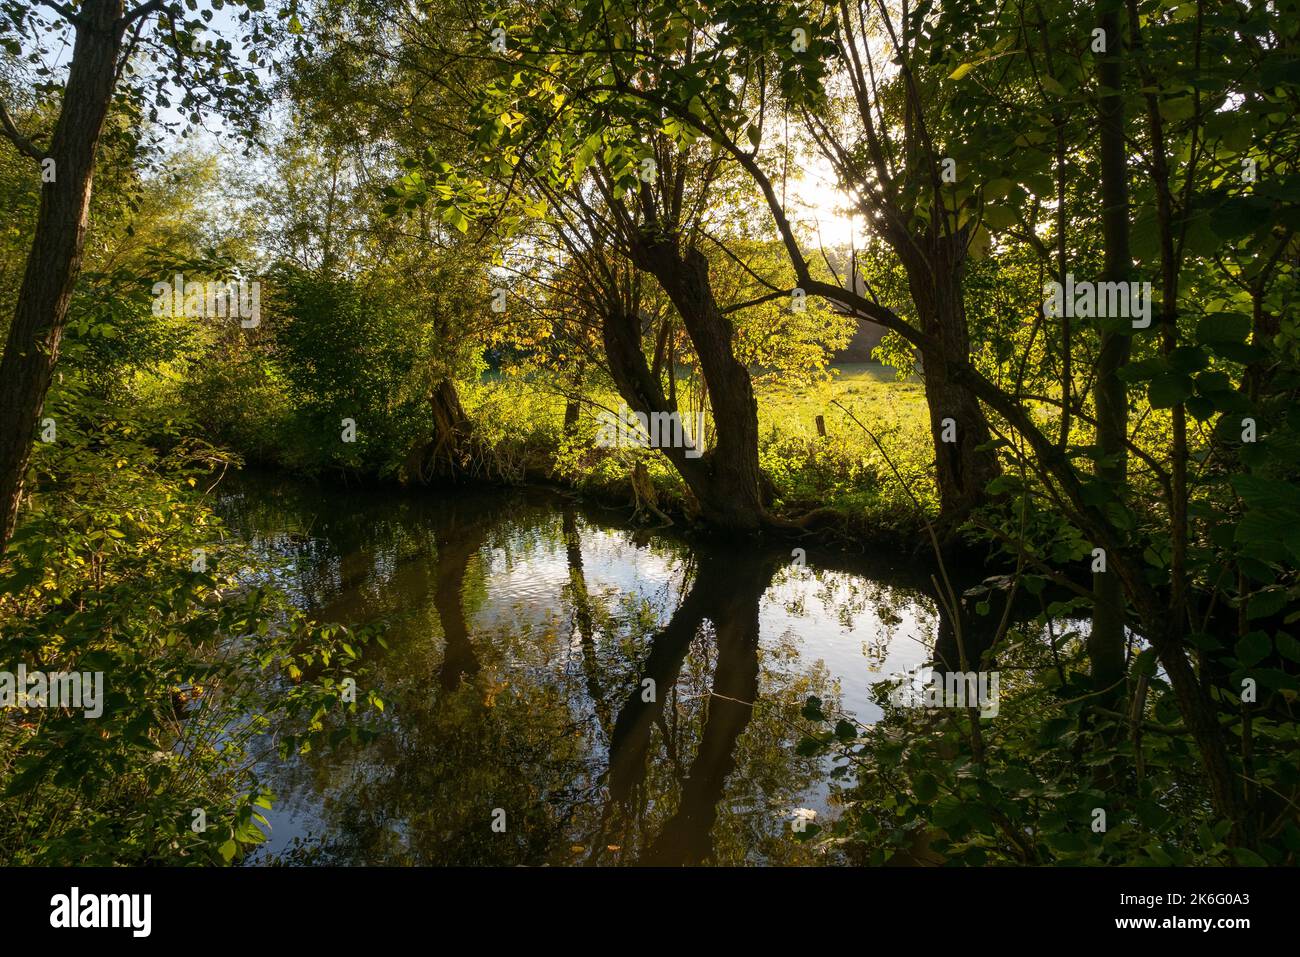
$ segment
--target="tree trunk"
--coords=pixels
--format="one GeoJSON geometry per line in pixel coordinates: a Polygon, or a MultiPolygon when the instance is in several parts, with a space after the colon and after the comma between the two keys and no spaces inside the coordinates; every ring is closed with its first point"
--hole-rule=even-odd
{"type": "Polygon", "coordinates": [[[574,623],[582,649],[582,665],[586,687],[601,729],[607,736],[612,730],[611,706],[601,679],[592,602],[586,581],[577,516],[572,505],[565,505],[562,511],[562,527],[565,541],[569,580],[569,596],[574,610],[574,623]]]}
{"type": "Polygon", "coordinates": [[[727,579],[723,588],[714,595],[719,605],[708,614],[715,626],[716,660],[710,698],[696,753],[681,791],[677,808],[637,863],[652,866],[692,866],[706,862],[714,852],[712,832],[728,778],[737,765],[737,743],[751,721],[759,693],[759,612],[761,599],[770,584],[776,565],[768,558],[750,555],[726,564],[727,579]]]}
{"type": "Polygon", "coordinates": [[[610,738],[608,784],[610,806],[629,809],[646,782],[653,728],[660,723],[700,625],[707,619],[715,623],[717,656],[713,691],[732,700],[710,699],[708,721],[677,813],[641,863],[696,863],[709,852],[708,835],[725,778],[734,766],[734,747],[751,716],[757,691],[758,608],[779,564],[770,553],[725,554],[705,550],[698,555],[699,564],[689,590],[667,624],[656,634],[629,694],[618,712],[610,738]],[[650,695],[644,679],[652,679],[654,694],[650,695]]]}
{"type": "MultiPolygon", "coordinates": [[[[964,520],[973,508],[983,501],[986,487],[1001,471],[996,451],[988,447],[992,436],[985,414],[973,392],[949,379],[944,355],[922,355],[922,370],[936,460],[936,481],[939,493],[941,518],[949,529],[964,520]]],[[[961,263],[941,250],[934,250],[924,260],[911,251],[902,256],[912,296],[923,332],[937,340],[945,354],[969,359],[970,343],[962,292],[961,263]]]]}
{"type": "Polygon", "coordinates": [[[70,299],[81,265],[97,146],[115,88],[124,25],[122,0],[85,0],[78,12],[74,49],[60,114],[47,155],[54,160],[54,181],[43,185],[36,227],[0,368],[0,555],[13,535],[32,447],[32,438],[53,375],[70,299]]]}
{"type": "Polygon", "coordinates": [[[485,528],[474,521],[467,525],[457,523],[455,510],[444,507],[438,517],[437,553],[435,563],[434,605],[443,631],[443,658],[439,671],[439,684],[442,689],[449,692],[457,689],[465,678],[477,675],[481,666],[472,642],[464,605],[464,584],[469,565],[481,546],[485,536],[485,528]]]}
{"type": "MultiPolygon", "coordinates": [[[[763,484],[758,459],[757,404],[748,370],[735,356],[732,347],[733,331],[730,321],[717,304],[710,285],[708,260],[697,248],[683,252],[669,239],[639,242],[634,254],[637,266],[654,275],[677,308],[699,359],[715,424],[716,444],[697,459],[669,456],[695,495],[705,520],[717,528],[733,531],[757,530],[764,518],[763,484]],[[700,467],[683,469],[678,459],[696,464],[700,467]]],[[[646,367],[637,329],[636,353],[641,367],[646,367]]],[[[655,391],[663,396],[656,380],[655,391]]]]}
{"type": "Polygon", "coordinates": [[[472,428],[460,402],[454,381],[443,377],[433,389],[429,398],[432,429],[432,441],[423,454],[422,478],[429,473],[447,478],[454,478],[462,474],[470,465],[473,455],[470,442],[472,428]]]}
{"type": "MultiPolygon", "coordinates": [[[[1123,97],[1118,93],[1101,97],[1099,133],[1104,251],[1103,282],[1128,282],[1132,264],[1129,246],[1129,209],[1123,97]]],[[[1096,410],[1096,474],[1114,489],[1122,489],[1127,475],[1126,445],[1128,417],[1126,386],[1117,373],[1129,358],[1131,347],[1129,331],[1102,327],[1094,399],[1096,410]]],[[[1092,627],[1087,642],[1093,685],[1098,692],[1108,689],[1098,703],[1110,707],[1120,695],[1125,671],[1125,601],[1119,576],[1111,569],[1093,574],[1094,605],[1092,627]]],[[[1106,54],[1099,59],[1099,84],[1119,92],[1123,79],[1118,11],[1103,3],[1099,5],[1099,22],[1106,35],[1106,54]]]]}

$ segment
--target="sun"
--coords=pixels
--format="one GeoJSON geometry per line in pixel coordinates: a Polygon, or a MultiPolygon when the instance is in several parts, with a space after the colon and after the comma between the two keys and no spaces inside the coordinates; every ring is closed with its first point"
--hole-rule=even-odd
{"type": "Polygon", "coordinates": [[[842,248],[862,245],[863,225],[861,217],[852,213],[852,198],[839,189],[836,175],[829,162],[822,156],[808,156],[801,161],[802,175],[790,181],[787,214],[793,224],[804,232],[812,243],[831,248],[842,248]]]}

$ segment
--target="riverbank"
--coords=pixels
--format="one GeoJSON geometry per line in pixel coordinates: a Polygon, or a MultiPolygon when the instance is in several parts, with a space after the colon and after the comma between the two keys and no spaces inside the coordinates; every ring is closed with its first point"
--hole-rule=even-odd
{"type": "MultiPolygon", "coordinates": [[[[411,454],[358,460],[351,445],[336,443],[337,452],[322,454],[319,442],[308,456],[300,447],[302,431],[284,404],[267,400],[227,409],[205,422],[211,440],[234,448],[252,464],[345,484],[412,485],[443,482],[505,486],[535,485],[579,494],[588,501],[629,511],[635,523],[692,529],[701,524],[681,476],[655,450],[598,448],[597,437],[602,413],[620,408],[616,396],[591,388],[577,398],[546,376],[489,374],[476,383],[457,383],[458,396],[471,428],[473,456],[454,470],[422,467],[411,454]]],[[[924,524],[937,510],[930,465],[933,455],[923,391],[919,382],[899,381],[888,366],[868,363],[830,367],[827,380],[793,387],[769,377],[757,376],[760,465],[769,484],[770,532],[779,539],[822,543],[854,552],[885,550],[930,555],[931,547],[924,524]],[[872,424],[880,447],[849,416],[872,424]]],[[[980,561],[985,550],[964,556],[980,561]]]]}

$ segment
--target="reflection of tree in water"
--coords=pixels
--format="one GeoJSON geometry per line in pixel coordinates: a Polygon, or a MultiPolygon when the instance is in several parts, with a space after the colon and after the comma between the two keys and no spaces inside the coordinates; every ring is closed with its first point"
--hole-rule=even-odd
{"type": "Polygon", "coordinates": [[[609,834],[619,834],[617,847],[624,847],[630,823],[644,824],[652,733],[657,728],[679,789],[675,810],[641,852],[639,860],[646,863],[700,863],[711,852],[711,832],[728,775],[734,770],[737,740],[754,715],[759,673],[758,605],[776,567],[771,557],[727,562],[721,555],[701,554],[689,592],[666,626],[654,636],[638,681],[620,707],[610,740],[608,799],[601,832],[594,840],[596,860],[609,834]],[[682,721],[693,719],[692,710],[703,710],[702,727],[688,768],[680,751],[682,721]],[[716,648],[711,687],[703,693],[701,675],[683,675],[684,667],[699,661],[716,648]],[[712,622],[712,642],[695,642],[708,620],[712,622]],[[690,702],[706,702],[704,709],[693,709],[690,702]],[[652,696],[643,682],[653,680],[652,696]]]}
{"type": "MultiPolygon", "coordinates": [[[[978,569],[949,570],[958,593],[962,642],[958,642],[956,623],[942,603],[935,600],[936,586],[925,566],[884,568],[841,557],[819,556],[822,560],[817,567],[787,568],[776,579],[777,586],[791,581],[814,585],[800,589],[783,605],[790,614],[803,614],[809,601],[814,600],[837,619],[846,632],[853,630],[864,614],[874,625],[862,646],[870,670],[879,672],[898,639],[919,641],[927,648],[936,672],[961,669],[960,644],[964,644],[969,668],[979,669],[981,655],[992,643],[999,615],[977,614],[976,605],[982,600],[1000,606],[1006,595],[996,589],[990,591],[979,580],[978,569]]],[[[1015,620],[1025,617],[1026,609],[1018,608],[1015,620]]]]}
{"type": "MultiPolygon", "coordinates": [[[[365,745],[308,755],[274,772],[273,789],[316,818],[312,860],[354,863],[657,863],[740,862],[758,855],[779,862],[806,860],[810,852],[790,836],[790,810],[823,773],[817,761],[796,755],[798,710],[808,693],[830,698],[824,668],[789,669],[792,647],[776,647],[776,668],[758,642],[760,601],[781,559],[750,548],[690,553],[681,543],[656,538],[655,554],[674,556],[672,581],[643,598],[587,579],[610,555],[583,559],[583,535],[597,529],[572,511],[521,501],[504,509],[500,497],[488,500],[358,502],[351,510],[308,501],[278,518],[279,528],[301,526],[303,513],[320,515],[313,530],[328,555],[309,553],[296,573],[320,615],[354,623],[389,618],[388,650],[374,660],[378,680],[389,702],[383,733],[365,745]],[[554,614],[541,620],[515,620],[490,603],[485,569],[530,561],[567,567],[567,581],[556,590],[554,614]],[[657,680],[656,702],[640,700],[644,677],[657,680]],[[506,810],[505,834],[490,829],[495,807],[506,810]]],[[[645,549],[628,552],[627,535],[609,528],[618,562],[637,570],[645,549]]],[[[259,515],[260,528],[276,528],[275,514],[259,515]]]]}
{"type": "MultiPolygon", "coordinates": [[[[699,553],[677,564],[680,585],[656,591],[654,609],[615,593],[594,594],[587,581],[576,515],[562,518],[570,580],[566,592],[572,609],[571,629],[589,710],[588,731],[592,756],[607,755],[593,770],[593,780],[603,784],[603,798],[594,809],[586,804],[575,820],[572,850],[587,862],[689,863],[710,858],[713,839],[721,832],[728,859],[738,861],[785,826],[789,806],[820,772],[814,763],[795,756],[793,721],[811,682],[760,668],[758,605],[777,563],[771,557],[752,559],[725,553],[699,553]],[[753,708],[761,672],[769,693],[753,708]],[[645,694],[644,680],[654,680],[654,699],[645,694]],[[662,603],[680,595],[670,613],[662,603]]],[[[779,860],[798,851],[786,834],[768,853],[779,860]]]]}
{"type": "Polygon", "coordinates": [[[611,712],[598,657],[593,607],[587,585],[576,514],[573,508],[565,508],[562,513],[563,530],[569,579],[566,598],[573,611],[573,629],[577,635],[581,651],[581,664],[587,692],[594,709],[599,729],[607,742],[611,729],[611,712]]]}

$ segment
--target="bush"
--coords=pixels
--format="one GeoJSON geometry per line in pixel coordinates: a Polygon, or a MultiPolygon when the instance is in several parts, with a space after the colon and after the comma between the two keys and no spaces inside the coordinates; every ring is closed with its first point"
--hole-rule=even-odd
{"type": "Polygon", "coordinates": [[[345,736],[366,737],[358,704],[383,705],[377,696],[352,693],[363,636],[306,620],[273,589],[252,583],[249,555],[224,542],[223,530],[198,489],[231,460],[210,447],[172,435],[170,451],[160,455],[140,437],[160,431],[69,386],[52,395],[47,412],[58,424],[57,441],[37,447],[33,470],[40,484],[0,566],[0,671],[103,673],[102,715],[87,718],[81,708],[19,708],[0,711],[0,783],[7,813],[0,817],[0,857],[12,864],[229,863],[261,841],[272,796],[259,781],[257,763],[277,746],[283,752],[310,747],[329,712],[352,716],[345,736]]]}

